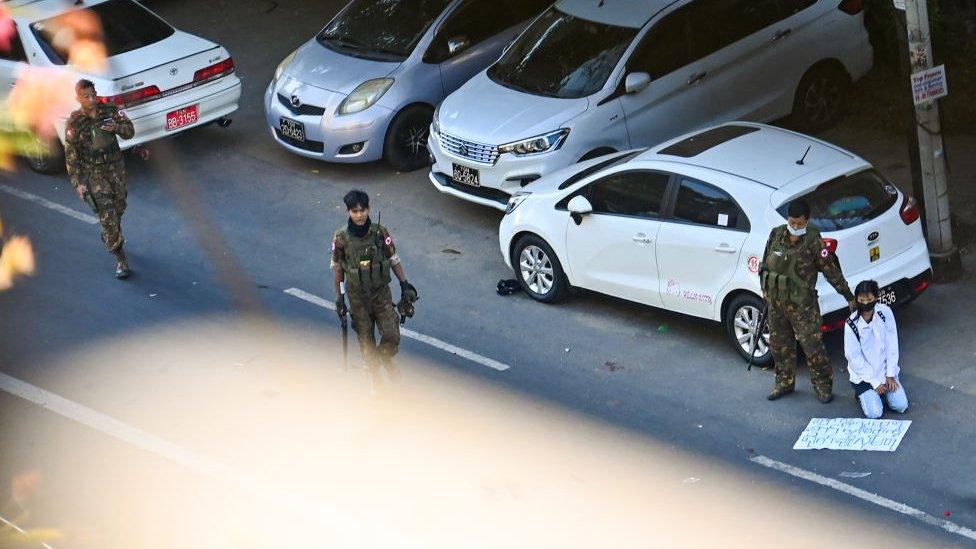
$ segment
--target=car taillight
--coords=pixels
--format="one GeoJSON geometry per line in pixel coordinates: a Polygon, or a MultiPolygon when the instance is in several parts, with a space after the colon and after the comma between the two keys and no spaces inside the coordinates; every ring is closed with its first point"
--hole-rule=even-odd
{"type": "Polygon", "coordinates": [[[142,103],[160,94],[160,89],[154,85],[113,96],[101,97],[97,99],[102,103],[113,103],[121,107],[142,103]]]}
{"type": "Polygon", "coordinates": [[[853,15],[860,13],[864,8],[864,0],[843,0],[837,8],[848,14],[853,15]]]}
{"type": "Polygon", "coordinates": [[[903,203],[900,209],[900,217],[906,225],[910,225],[920,218],[920,213],[915,199],[906,195],[904,198],[903,203]]]}
{"type": "Polygon", "coordinates": [[[838,247],[838,240],[831,238],[822,238],[824,245],[828,251],[832,254],[836,254],[838,247]]]}
{"type": "Polygon", "coordinates": [[[926,290],[930,286],[930,282],[927,278],[917,282],[913,289],[915,294],[919,294],[926,290]]]}
{"type": "Polygon", "coordinates": [[[194,81],[202,81],[222,77],[234,72],[235,68],[233,59],[229,57],[225,60],[205,68],[199,70],[194,73],[194,81]]]}

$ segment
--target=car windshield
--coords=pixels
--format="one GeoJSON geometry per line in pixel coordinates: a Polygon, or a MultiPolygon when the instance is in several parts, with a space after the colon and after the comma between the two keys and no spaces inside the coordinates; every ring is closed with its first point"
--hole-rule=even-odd
{"type": "Polygon", "coordinates": [[[552,7],[536,20],[489,70],[487,75],[498,84],[531,94],[563,98],[579,98],[593,94],[602,88],[622,55],[637,33],[637,29],[608,25],[578,18],[552,7]]]}
{"type": "MultiPolygon", "coordinates": [[[[802,198],[809,203],[811,210],[810,225],[821,231],[835,231],[854,227],[873,219],[888,210],[897,200],[897,189],[874,170],[869,169],[844,177],[839,177],[822,184],[802,198]]],[[[783,217],[787,217],[788,202],[776,209],[783,217]]]]}
{"type": "MultiPolygon", "coordinates": [[[[163,20],[131,0],[109,0],[81,10],[95,15],[101,25],[102,38],[108,58],[145,47],[165,39],[174,34],[175,30],[163,20]]],[[[78,33],[78,27],[84,20],[74,11],[32,23],[30,27],[49,59],[55,64],[64,65],[69,58],[69,45],[60,37],[66,32],[78,33]]]]}
{"type": "Polygon", "coordinates": [[[428,28],[450,2],[450,0],[355,0],[332,20],[317,36],[319,43],[328,48],[350,55],[380,60],[401,60],[409,56],[428,28]]]}

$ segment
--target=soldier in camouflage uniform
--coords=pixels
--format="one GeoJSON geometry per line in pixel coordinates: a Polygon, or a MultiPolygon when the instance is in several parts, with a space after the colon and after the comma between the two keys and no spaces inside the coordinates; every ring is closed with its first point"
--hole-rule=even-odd
{"type": "Polygon", "coordinates": [[[400,282],[402,304],[412,304],[418,298],[416,289],[407,281],[393,238],[385,227],[371,221],[369,217],[369,196],[362,191],[352,190],[343,199],[349,213],[347,225],[335,232],[332,244],[331,268],[334,272],[337,314],[341,317],[350,312],[362,352],[375,384],[380,382],[379,363],[383,363],[391,377],[396,379],[398,374],[391,359],[397,353],[400,337],[399,321],[389,285],[392,271],[400,282]],[[344,283],[349,300],[348,309],[341,288],[344,283]],[[374,331],[378,327],[382,339],[377,346],[374,331]]]}
{"type": "Polygon", "coordinates": [[[121,219],[126,209],[127,187],[125,167],[116,135],[126,140],[134,136],[133,123],[113,104],[99,103],[93,82],[81,79],[76,85],[76,92],[81,108],[73,112],[68,119],[65,132],[65,154],[68,176],[79,197],[87,203],[98,217],[102,230],[102,238],[108,249],[117,259],[116,278],[125,278],[131,273],[123,249],[124,240],[121,229],[121,219]]]}
{"type": "Polygon", "coordinates": [[[768,304],[770,344],[775,364],[776,384],[767,399],[775,400],[794,391],[797,356],[796,347],[798,341],[804,352],[817,398],[824,403],[832,401],[833,372],[822,341],[821,318],[816,287],[818,273],[822,272],[837,292],[843,295],[853,310],[854,299],[836,258],[826,246],[817,230],[807,226],[810,215],[809,205],[800,200],[790,203],[788,211],[788,224],[773,228],[767,242],[760,270],[760,279],[765,299],[768,304]]]}

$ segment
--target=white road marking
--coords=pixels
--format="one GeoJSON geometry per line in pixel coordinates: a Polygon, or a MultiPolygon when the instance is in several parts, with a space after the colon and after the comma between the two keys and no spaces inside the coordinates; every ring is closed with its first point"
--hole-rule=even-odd
{"type": "MultiPolygon", "coordinates": [[[[24,536],[28,536],[28,532],[27,532],[11,521],[10,521],[2,516],[0,516],[0,522],[2,522],[9,526],[24,536]]],[[[48,544],[43,542],[39,542],[41,546],[47,549],[54,549],[48,544]]]]}
{"type": "Polygon", "coordinates": [[[822,475],[766,457],[761,454],[750,458],[755,463],[787,474],[825,486],[887,509],[903,514],[929,525],[940,528],[950,533],[959,535],[967,538],[976,541],[976,531],[962,526],[948,520],[936,517],[910,506],[822,475]]]}
{"type": "MultiPolygon", "coordinates": [[[[498,371],[508,370],[510,366],[495,360],[448,343],[436,338],[401,327],[401,336],[416,340],[426,344],[498,371]]],[[[288,288],[284,293],[320,307],[335,311],[335,304],[325,299],[297,288],[288,288]]]]}
{"type": "Polygon", "coordinates": [[[84,213],[78,211],[56,203],[39,196],[4,184],[0,184],[0,190],[6,193],[35,203],[73,218],[80,221],[91,224],[99,224],[98,218],[92,215],[84,213]]]}

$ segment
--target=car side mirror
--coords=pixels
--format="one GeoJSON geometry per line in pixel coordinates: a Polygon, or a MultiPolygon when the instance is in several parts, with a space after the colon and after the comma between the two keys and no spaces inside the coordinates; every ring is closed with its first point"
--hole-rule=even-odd
{"type": "Polygon", "coordinates": [[[651,78],[649,74],[645,72],[634,72],[627,75],[625,81],[625,92],[628,94],[633,94],[641,92],[649,86],[651,82],[651,78]]]}
{"type": "Polygon", "coordinates": [[[470,41],[468,37],[463,35],[455,36],[448,39],[448,53],[452,56],[462,51],[470,46],[470,41]]]}
{"type": "Polygon", "coordinates": [[[567,207],[573,220],[578,225],[582,224],[583,216],[592,212],[593,210],[591,203],[584,197],[580,195],[577,195],[568,202],[567,207]]]}

